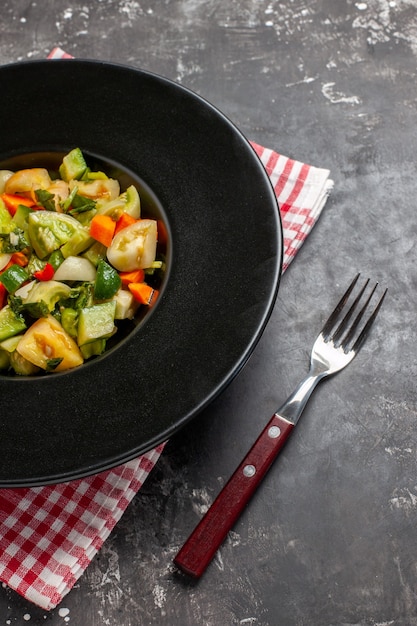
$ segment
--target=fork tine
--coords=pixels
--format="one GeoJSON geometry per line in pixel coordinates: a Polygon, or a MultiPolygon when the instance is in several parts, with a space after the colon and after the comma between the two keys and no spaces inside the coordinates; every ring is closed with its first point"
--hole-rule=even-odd
{"type": "Polygon", "coordinates": [[[321,334],[326,342],[331,341],[336,348],[341,347],[345,353],[352,351],[356,353],[360,348],[365,340],[376,317],[381,307],[387,291],[385,290],[372,313],[355,341],[353,346],[351,346],[360,323],[373,297],[379,283],[376,283],[355,318],[351,325],[348,324],[359,304],[370,281],[367,279],[365,283],[355,298],[342,320],[338,323],[338,318],[349,298],[361,274],[358,273],[328,319],[323,328],[321,334]],[[335,325],[337,328],[332,332],[335,325]]]}
{"type": "MultiPolygon", "coordinates": [[[[376,283],[364,304],[357,315],[355,319],[351,325],[348,332],[344,338],[340,343],[341,347],[346,351],[347,351],[349,345],[353,339],[354,335],[365,312],[376,290],[378,283],[376,283]]],[[[368,279],[352,306],[354,309],[359,302],[370,280],[368,279]]]]}
{"type": "MultiPolygon", "coordinates": [[[[333,343],[337,346],[341,344],[341,338],[347,327],[348,322],[352,316],[365,291],[365,290],[369,283],[369,278],[365,283],[357,296],[337,328],[332,337],[333,343]]],[[[358,315],[353,325],[354,328],[356,328],[364,312],[366,305],[362,310],[362,314],[358,315]]]]}
{"type": "Polygon", "coordinates": [[[358,273],[347,290],[344,294],[327,320],[321,332],[322,335],[325,341],[327,341],[340,313],[341,312],[358,280],[361,273],[358,273]]]}
{"type": "Polygon", "coordinates": [[[353,352],[358,352],[364,342],[379,311],[381,307],[387,292],[386,288],[380,299],[373,312],[367,321],[359,336],[354,344],[352,348],[353,352]]]}

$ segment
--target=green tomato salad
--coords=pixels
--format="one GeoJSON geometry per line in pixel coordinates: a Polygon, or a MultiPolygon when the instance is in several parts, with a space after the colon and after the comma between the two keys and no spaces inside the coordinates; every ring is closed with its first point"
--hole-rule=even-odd
{"type": "Polygon", "coordinates": [[[57,172],[41,167],[17,170],[0,170],[0,374],[31,375],[49,372],[61,372],[81,365],[86,360],[101,354],[114,344],[114,338],[125,321],[134,319],[139,309],[152,307],[156,301],[165,267],[164,258],[159,249],[157,220],[142,217],[139,191],[134,184],[122,191],[118,180],[100,171],[91,171],[81,150],[75,148],[63,157],[57,172]]]}

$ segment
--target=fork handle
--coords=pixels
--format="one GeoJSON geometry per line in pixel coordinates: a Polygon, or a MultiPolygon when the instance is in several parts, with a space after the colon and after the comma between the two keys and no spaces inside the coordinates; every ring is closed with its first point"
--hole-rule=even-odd
{"type": "Polygon", "coordinates": [[[233,526],[275,459],[283,447],[294,427],[293,423],[277,414],[274,414],[263,430],[250,450],[221,491],[204,516],[184,544],[174,559],[175,564],[180,570],[197,579],[202,575],[229,531],[233,526]]]}

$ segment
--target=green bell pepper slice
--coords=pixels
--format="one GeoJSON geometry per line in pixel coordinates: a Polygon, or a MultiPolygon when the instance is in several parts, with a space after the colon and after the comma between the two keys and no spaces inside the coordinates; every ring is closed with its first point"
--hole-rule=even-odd
{"type": "Polygon", "coordinates": [[[94,296],[96,300],[107,300],[113,297],[121,287],[121,279],[117,271],[104,260],[100,260],[98,263],[94,291],[94,296]]]}

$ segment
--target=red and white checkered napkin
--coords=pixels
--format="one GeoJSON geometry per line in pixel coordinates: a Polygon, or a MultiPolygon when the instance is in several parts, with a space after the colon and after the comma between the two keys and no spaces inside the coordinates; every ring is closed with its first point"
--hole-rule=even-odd
{"type": "MultiPolygon", "coordinates": [[[[85,570],[112,530],[156,463],[163,449],[163,444],[134,460],[115,468],[87,478],[51,486],[15,489],[0,489],[0,579],[28,600],[47,610],[56,607],[85,570]]],[[[284,257],[283,272],[287,268],[319,217],[333,184],[329,177],[329,171],[298,162],[256,144],[252,144],[270,177],[278,199],[284,231],[284,257]]],[[[62,58],[65,53],[59,54],[55,50],[52,56],[62,58]]]]}

